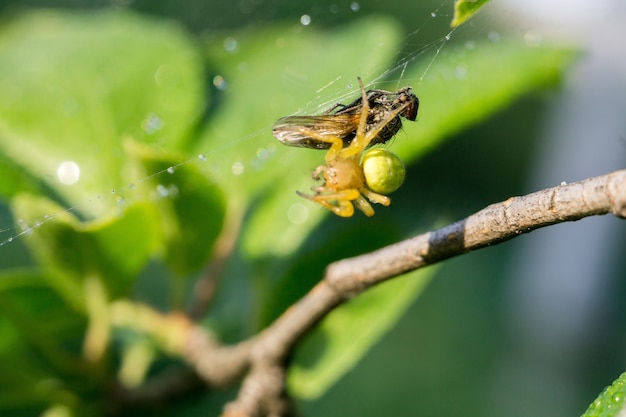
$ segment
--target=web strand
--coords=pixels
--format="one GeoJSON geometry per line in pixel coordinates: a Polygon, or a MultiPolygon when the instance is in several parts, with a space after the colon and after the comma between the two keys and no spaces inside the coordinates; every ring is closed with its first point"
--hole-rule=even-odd
{"type": "MultiPolygon", "coordinates": [[[[60,216],[70,213],[78,214],[90,211],[86,209],[96,202],[118,208],[122,211],[129,198],[136,194],[139,187],[163,176],[175,175],[180,168],[190,164],[206,164],[219,159],[222,152],[233,147],[246,146],[246,143],[263,135],[272,141],[270,134],[274,120],[268,120],[264,128],[230,140],[222,145],[206,150],[202,153],[168,167],[137,178],[133,182],[110,189],[108,193],[103,192],[65,209],[47,214],[41,217],[27,219],[21,218],[15,219],[15,225],[0,228],[0,246],[5,246],[26,235],[34,233],[39,229],[60,216]],[[111,201],[105,198],[106,195],[114,196],[111,201]]],[[[392,82],[399,88],[406,82],[405,78],[408,68],[417,61],[423,59],[426,54],[432,53],[429,62],[421,76],[413,87],[419,90],[419,85],[453,35],[454,30],[450,31],[430,42],[420,43],[422,33],[428,25],[440,20],[448,21],[450,16],[440,14],[444,8],[452,10],[450,1],[445,0],[422,22],[402,39],[400,50],[396,51],[396,60],[391,66],[374,69],[363,75],[367,88],[375,88],[381,81],[392,82]]],[[[358,92],[356,81],[346,76],[338,75],[315,90],[315,96],[302,107],[294,111],[294,114],[317,114],[339,103],[346,103],[352,101],[358,92]]]]}

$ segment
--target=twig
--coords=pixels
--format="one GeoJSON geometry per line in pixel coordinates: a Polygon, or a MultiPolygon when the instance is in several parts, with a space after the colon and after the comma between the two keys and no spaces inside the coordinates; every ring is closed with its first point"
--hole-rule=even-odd
{"type": "Polygon", "coordinates": [[[337,262],[329,266],[325,280],[339,292],[346,295],[356,294],[371,286],[398,275],[465,253],[484,247],[500,243],[542,227],[563,222],[577,220],[594,215],[602,215],[611,213],[620,218],[626,218],[626,169],[606,175],[588,179],[574,183],[561,185],[520,197],[513,197],[503,202],[491,205],[463,220],[437,230],[423,234],[365,255],[337,262]]]}
{"type": "MultiPolygon", "coordinates": [[[[332,263],[327,268],[324,279],[259,335],[235,347],[221,349],[243,349],[249,354],[250,371],[244,380],[238,398],[225,408],[224,417],[280,416],[288,415],[285,406],[285,362],[297,341],[323,317],[339,304],[373,286],[399,275],[487,246],[499,243],[536,229],[561,222],[578,220],[584,217],[611,213],[620,218],[626,218],[626,169],[606,175],[574,183],[561,185],[521,197],[513,197],[503,202],[491,205],[465,219],[440,229],[426,233],[370,253],[332,263]]],[[[211,367],[198,370],[201,377],[211,382],[216,375],[204,373],[211,367]]],[[[193,355],[212,361],[211,357],[204,356],[201,350],[195,350],[193,355]]]]}
{"type": "MultiPolygon", "coordinates": [[[[476,249],[502,242],[544,226],[567,221],[574,221],[588,216],[612,213],[618,217],[626,218],[626,169],[603,176],[559,186],[491,205],[461,221],[361,256],[342,260],[329,265],[322,281],[260,334],[233,346],[222,346],[208,331],[181,315],[162,315],[147,307],[121,301],[114,303],[111,308],[111,319],[116,326],[129,327],[151,334],[165,350],[182,357],[205,383],[214,387],[229,385],[245,375],[238,397],[225,407],[223,417],[251,417],[256,416],[283,417],[291,415],[292,407],[285,390],[286,361],[298,341],[321,319],[338,305],[371,287],[394,277],[476,249]]],[[[119,404],[139,402],[170,393],[180,392],[180,386],[189,386],[190,379],[184,374],[177,374],[133,392],[117,392],[119,404]]]]}
{"type": "Polygon", "coordinates": [[[226,212],[225,226],[215,244],[210,263],[196,284],[193,293],[193,297],[189,311],[189,317],[197,319],[203,316],[209,308],[215,294],[215,292],[227,262],[236,244],[237,239],[242,221],[242,214],[239,210],[231,209],[226,212]]]}

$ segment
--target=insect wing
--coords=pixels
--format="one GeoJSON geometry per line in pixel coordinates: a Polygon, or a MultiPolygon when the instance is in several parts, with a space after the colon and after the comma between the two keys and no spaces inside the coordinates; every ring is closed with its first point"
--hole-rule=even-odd
{"type": "Polygon", "coordinates": [[[288,116],[280,119],[273,125],[273,135],[284,144],[289,146],[302,147],[316,149],[326,149],[330,148],[330,143],[320,140],[317,136],[335,136],[343,139],[353,137],[359,122],[360,114],[330,114],[332,115],[309,116],[288,116]],[[314,132],[314,137],[310,132],[314,132]]]}

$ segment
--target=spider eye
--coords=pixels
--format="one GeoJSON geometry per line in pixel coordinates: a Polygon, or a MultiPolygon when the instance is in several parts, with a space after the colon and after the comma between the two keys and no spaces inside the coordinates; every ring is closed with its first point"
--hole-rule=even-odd
{"type": "Polygon", "coordinates": [[[368,188],[376,193],[385,194],[391,193],[399,188],[405,179],[405,168],[403,163],[397,155],[385,149],[379,148],[375,148],[366,152],[363,158],[362,165],[363,171],[368,188]]]}

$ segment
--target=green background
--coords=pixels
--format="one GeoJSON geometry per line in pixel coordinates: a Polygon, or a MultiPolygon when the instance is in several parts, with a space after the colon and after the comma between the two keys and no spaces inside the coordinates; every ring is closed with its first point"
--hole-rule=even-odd
{"type": "MultiPolygon", "coordinates": [[[[138,335],[116,334],[112,340],[112,355],[99,370],[63,369],[64,355],[78,355],[91,303],[84,299],[82,278],[94,269],[117,280],[104,281],[108,297],[133,297],[166,311],[183,305],[225,218],[242,216],[242,233],[226,269],[223,287],[204,323],[228,341],[237,341],[265,326],[317,280],[328,262],[365,252],[461,218],[493,202],[531,191],[542,128],[552,116],[548,109],[558,95],[558,74],[574,61],[576,45],[529,48],[509,15],[481,12],[444,42],[452,15],[452,2],[358,2],[358,11],[348,2],[154,2],[0,2],[3,26],[2,61],[25,66],[1,66],[4,178],[1,228],[12,227],[9,205],[23,217],[38,217],[80,204],[74,212],[97,223],[88,227],[47,224],[0,247],[2,328],[5,395],[0,395],[0,414],[34,415],[61,403],[77,415],[98,414],[107,398],[102,388],[114,376],[124,344],[138,335]],[[310,171],[322,157],[311,150],[284,148],[270,136],[275,119],[295,111],[318,111],[355,94],[342,88],[361,74],[367,82],[395,64],[398,54],[417,58],[400,78],[401,66],[387,75],[385,89],[411,84],[422,101],[417,123],[408,123],[389,147],[408,163],[407,181],[393,196],[390,208],[377,207],[374,218],[337,219],[309,206],[310,220],[296,228],[279,215],[288,204],[300,203],[294,192],[311,186],[310,171]],[[69,145],[95,172],[83,172],[87,187],[69,192],[51,183],[46,157],[69,145]],[[90,140],[59,144],[50,139],[65,108],[44,98],[56,96],[54,90],[89,91],[83,104],[90,114],[63,128],[80,139],[89,130],[90,140]],[[127,184],[203,153],[207,163],[187,163],[171,176],[162,172],[154,181],[162,185],[174,184],[180,195],[169,204],[153,205],[147,192],[127,184]],[[169,116],[157,137],[144,132],[131,118],[139,107],[169,116]],[[143,80],[141,64],[167,60],[163,77],[168,91],[151,91],[152,80],[143,80]],[[48,69],[44,58],[51,50],[72,64],[42,75],[37,69],[48,69]],[[240,161],[257,170],[253,175],[231,176],[231,165],[240,161]],[[73,26],[41,9],[80,13],[73,26]],[[24,100],[9,101],[9,85],[25,86],[24,100]],[[137,29],[136,43],[123,41],[125,49],[105,50],[137,29]],[[97,84],[101,75],[115,83],[116,96],[97,84]],[[224,38],[238,39],[237,55],[224,50],[224,38]],[[217,74],[231,83],[223,91],[210,84],[217,74]],[[82,56],[83,45],[96,45],[100,55],[82,56]],[[288,45],[283,50],[266,47],[278,37],[288,45]],[[86,375],[94,378],[81,390],[73,389],[86,375]],[[124,196],[120,217],[115,215],[118,195],[124,196]],[[35,392],[7,388],[38,384],[35,392]],[[299,22],[304,13],[312,18],[306,29],[299,22]],[[50,320],[43,328],[35,322],[43,316],[50,320]],[[38,199],[49,195],[60,206],[38,199]],[[472,78],[457,77],[466,68],[472,78]],[[22,364],[31,374],[14,371],[22,364]],[[329,89],[316,92],[338,76],[329,89]],[[76,38],[58,33],[85,33],[76,38]],[[39,289],[42,275],[49,284],[39,289]],[[198,223],[207,227],[196,235],[198,223]],[[242,56],[249,66],[241,71],[242,56]]],[[[565,362],[541,354],[542,341],[518,337],[527,325],[511,312],[511,276],[521,245],[545,237],[549,229],[446,262],[420,276],[397,281],[329,318],[298,352],[290,384],[303,415],[379,416],[388,414],[442,416],[473,415],[580,416],[600,391],[624,370],[624,257],[596,273],[606,287],[596,321],[584,328],[587,342],[571,349],[565,362]],[[523,363],[532,363],[516,385],[501,377],[508,369],[523,363]],[[362,338],[354,347],[349,327],[362,338]],[[306,368],[319,359],[325,366],[306,368]]],[[[235,391],[197,392],[158,407],[159,415],[213,415],[235,391]]],[[[612,218],[582,220],[603,223],[622,232],[614,253],[625,253],[624,223],[612,218]]],[[[153,371],[171,365],[165,354],[154,363],[153,371]]],[[[19,232],[17,227],[3,233],[2,242],[19,232]]]]}

